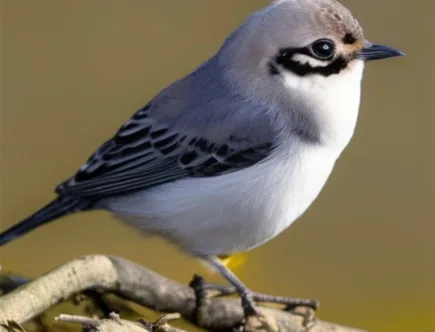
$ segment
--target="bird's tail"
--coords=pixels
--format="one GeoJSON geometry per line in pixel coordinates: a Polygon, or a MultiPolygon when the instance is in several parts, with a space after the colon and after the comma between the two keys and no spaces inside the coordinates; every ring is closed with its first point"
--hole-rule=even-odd
{"type": "Polygon", "coordinates": [[[1,246],[15,239],[24,235],[34,229],[42,225],[52,221],[62,216],[90,208],[93,202],[87,199],[71,197],[59,197],[54,200],[32,215],[0,234],[0,246],[1,246]]]}

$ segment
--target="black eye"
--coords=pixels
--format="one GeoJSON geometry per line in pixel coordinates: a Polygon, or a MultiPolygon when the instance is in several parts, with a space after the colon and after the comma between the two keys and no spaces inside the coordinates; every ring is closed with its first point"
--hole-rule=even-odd
{"type": "Polygon", "coordinates": [[[333,56],[335,52],[335,46],[334,42],[328,39],[320,39],[311,44],[310,49],[311,52],[313,56],[321,60],[327,60],[333,57],[333,56]]]}

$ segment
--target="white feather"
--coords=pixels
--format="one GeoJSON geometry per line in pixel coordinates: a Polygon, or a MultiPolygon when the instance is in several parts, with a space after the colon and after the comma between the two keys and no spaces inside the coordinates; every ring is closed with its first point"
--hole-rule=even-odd
{"type": "Polygon", "coordinates": [[[312,57],[304,54],[297,53],[292,56],[292,60],[295,61],[296,61],[303,65],[306,64],[310,65],[312,67],[325,67],[330,63],[329,61],[319,60],[312,57]]]}
{"type": "Polygon", "coordinates": [[[323,138],[326,144],[335,146],[340,152],[349,142],[353,134],[356,124],[360,102],[361,83],[364,66],[364,61],[354,60],[343,70],[339,74],[331,75],[326,77],[321,75],[310,75],[302,77],[287,71],[283,73],[283,83],[290,91],[290,93],[299,93],[302,97],[308,103],[308,107],[313,113],[314,118],[319,122],[323,138]]]}
{"type": "Polygon", "coordinates": [[[198,254],[225,254],[237,251],[244,251],[259,245],[278,234],[292,223],[311,203],[318,194],[331,170],[335,161],[335,154],[326,148],[312,148],[299,143],[291,153],[283,143],[279,150],[267,161],[240,171],[221,176],[205,178],[192,178],[167,184],[114,200],[109,205],[111,210],[129,222],[149,233],[156,233],[162,235],[186,250],[198,254]]]}

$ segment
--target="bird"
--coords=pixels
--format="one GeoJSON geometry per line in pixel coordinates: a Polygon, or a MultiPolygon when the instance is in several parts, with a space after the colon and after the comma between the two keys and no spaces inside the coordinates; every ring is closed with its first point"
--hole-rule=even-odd
{"type": "MultiPolygon", "coordinates": [[[[0,245],[4,245],[38,227],[69,214],[92,210],[105,210],[146,234],[162,237],[186,253],[207,263],[222,275],[239,295],[245,316],[258,313],[255,303],[266,299],[279,302],[283,299],[253,292],[220,260],[220,256],[249,251],[271,240],[284,231],[309,208],[321,192],[337,161],[353,137],[359,111],[363,73],[367,62],[405,55],[397,49],[368,41],[359,22],[347,8],[336,0],[276,0],[249,16],[222,44],[215,54],[189,74],[166,87],[132,115],[113,136],[101,145],[75,174],[56,187],[56,198],[38,211],[0,234],[0,245]]],[[[288,298],[288,304],[304,304],[316,308],[317,301],[288,298]]]]}

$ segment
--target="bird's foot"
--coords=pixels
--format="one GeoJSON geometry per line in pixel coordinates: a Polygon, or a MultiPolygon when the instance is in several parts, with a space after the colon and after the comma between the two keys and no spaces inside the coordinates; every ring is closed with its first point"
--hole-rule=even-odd
{"type": "MultiPolygon", "coordinates": [[[[276,296],[254,292],[246,288],[246,291],[240,294],[242,301],[243,306],[249,314],[249,311],[255,311],[255,303],[269,303],[274,304],[283,305],[285,311],[290,311],[298,307],[307,307],[317,311],[319,304],[317,300],[296,298],[288,297],[276,296]]],[[[233,295],[238,293],[235,287],[222,285],[210,284],[204,282],[201,286],[203,290],[210,291],[214,291],[218,293],[214,296],[222,296],[233,295]]],[[[202,278],[198,276],[194,276],[194,280],[197,278],[202,278]]]]}
{"type": "Polygon", "coordinates": [[[202,305],[207,297],[207,292],[211,292],[210,297],[216,297],[227,296],[237,294],[241,297],[242,306],[244,314],[245,321],[247,321],[254,317],[261,318],[261,314],[259,314],[256,304],[261,303],[277,304],[283,306],[283,310],[292,312],[294,314],[303,316],[305,325],[307,325],[314,321],[314,313],[317,309],[319,305],[318,301],[309,299],[304,299],[269,295],[260,293],[254,292],[246,288],[241,291],[236,290],[236,288],[232,286],[228,286],[205,283],[204,279],[196,274],[189,285],[194,289],[196,295],[198,307],[202,305]]]}

